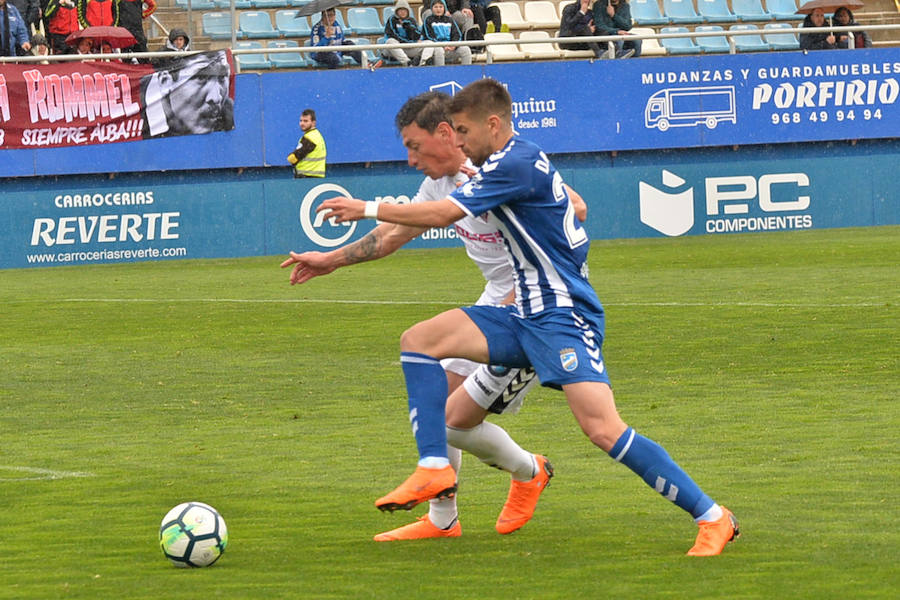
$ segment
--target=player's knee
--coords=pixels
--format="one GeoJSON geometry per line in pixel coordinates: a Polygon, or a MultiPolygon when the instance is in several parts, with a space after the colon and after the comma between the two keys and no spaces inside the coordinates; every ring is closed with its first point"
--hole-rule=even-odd
{"type": "Polygon", "coordinates": [[[620,419],[616,419],[616,422],[600,421],[593,422],[586,424],[582,424],[582,430],[592,443],[606,452],[610,451],[627,427],[620,419]]]}
{"type": "Polygon", "coordinates": [[[404,331],[400,339],[401,352],[416,352],[426,354],[430,354],[430,348],[428,342],[428,337],[424,332],[421,322],[404,331]]]}

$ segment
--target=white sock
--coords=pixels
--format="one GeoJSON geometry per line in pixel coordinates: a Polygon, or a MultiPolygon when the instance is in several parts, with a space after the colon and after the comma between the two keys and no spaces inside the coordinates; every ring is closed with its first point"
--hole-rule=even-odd
{"type": "Polygon", "coordinates": [[[695,519],[695,522],[699,523],[701,521],[716,521],[720,519],[724,514],[720,506],[714,503],[707,511],[695,519]]]}
{"type": "Polygon", "coordinates": [[[418,466],[419,466],[431,469],[441,469],[445,467],[450,464],[448,458],[428,456],[423,458],[418,461],[418,466]]]}
{"type": "MultiPolygon", "coordinates": [[[[429,501],[429,519],[435,526],[441,529],[446,529],[453,525],[458,517],[458,512],[456,498],[456,494],[452,497],[448,498],[436,498],[429,501]]],[[[450,463],[457,475],[458,482],[462,454],[461,450],[448,445],[447,449],[450,463]]]]}
{"type": "Polygon", "coordinates": [[[447,427],[447,434],[449,443],[476,456],[480,461],[511,473],[513,478],[519,481],[529,481],[534,477],[536,468],[533,455],[520,447],[509,435],[504,429],[492,423],[485,421],[471,429],[460,429],[447,427]]]}

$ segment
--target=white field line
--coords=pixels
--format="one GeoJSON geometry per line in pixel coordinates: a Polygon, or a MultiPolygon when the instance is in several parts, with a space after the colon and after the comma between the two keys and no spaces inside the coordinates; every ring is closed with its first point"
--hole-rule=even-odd
{"type": "Polygon", "coordinates": [[[63,471],[32,467],[5,465],[0,465],[0,475],[5,471],[9,471],[29,474],[31,476],[15,477],[0,477],[0,481],[5,482],[25,481],[48,480],[53,480],[69,478],[76,478],[93,477],[94,473],[85,472],[63,471]]]}
{"type": "MultiPolygon", "coordinates": [[[[336,304],[359,305],[434,305],[469,306],[472,301],[420,300],[412,301],[390,300],[305,299],[244,299],[222,298],[157,298],[153,299],[115,298],[65,298],[61,299],[27,301],[48,304],[55,302],[72,303],[220,303],[249,304],[336,304]]],[[[604,306],[615,307],[754,307],[769,308],[831,308],[884,307],[896,304],[896,300],[886,300],[879,302],[826,303],[787,303],[765,302],[603,302],[604,306]]]]}

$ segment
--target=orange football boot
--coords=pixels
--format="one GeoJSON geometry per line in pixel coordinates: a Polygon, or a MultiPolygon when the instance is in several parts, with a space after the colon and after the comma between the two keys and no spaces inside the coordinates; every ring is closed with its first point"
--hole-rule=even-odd
{"type": "Polygon", "coordinates": [[[435,498],[445,498],[454,496],[457,489],[455,472],[452,466],[448,465],[440,469],[429,468],[418,466],[414,472],[407,480],[394,490],[385,496],[376,500],[375,504],[381,511],[409,510],[420,503],[435,498]]]}
{"type": "Polygon", "coordinates": [[[740,535],[739,523],[731,511],[722,506],[723,516],[715,521],[700,521],[698,534],[694,545],[686,554],[690,556],[712,556],[720,554],[726,545],[728,543],[740,535]]]}
{"type": "Polygon", "coordinates": [[[541,494],[548,485],[554,474],[553,467],[546,457],[539,455],[534,455],[537,466],[537,474],[530,481],[524,482],[512,480],[507,499],[497,520],[495,527],[500,534],[509,534],[524,526],[532,517],[541,494]]]}
{"type": "Polygon", "coordinates": [[[447,529],[440,529],[432,523],[428,515],[424,515],[415,522],[406,525],[374,536],[373,540],[379,542],[388,541],[411,540],[448,537],[461,537],[461,526],[458,519],[454,520],[453,525],[447,529]]]}

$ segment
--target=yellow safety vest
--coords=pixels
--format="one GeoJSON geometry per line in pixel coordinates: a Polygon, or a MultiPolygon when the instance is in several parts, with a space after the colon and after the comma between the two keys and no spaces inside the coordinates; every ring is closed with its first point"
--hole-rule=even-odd
{"type": "Polygon", "coordinates": [[[317,177],[324,178],[326,170],[326,147],[324,138],[318,130],[314,128],[306,132],[302,139],[307,137],[315,146],[312,151],[297,163],[294,167],[296,175],[310,177],[317,177]]]}

